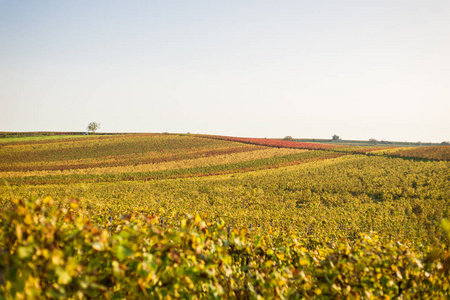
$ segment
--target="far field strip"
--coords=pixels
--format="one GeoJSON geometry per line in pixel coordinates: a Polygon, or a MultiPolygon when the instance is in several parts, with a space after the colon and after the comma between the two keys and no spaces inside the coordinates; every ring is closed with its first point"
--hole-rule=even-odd
{"type": "Polygon", "coordinates": [[[62,142],[27,144],[3,144],[0,148],[0,171],[6,172],[15,171],[33,171],[92,168],[99,167],[112,167],[165,162],[173,160],[189,159],[230,153],[251,151],[265,148],[265,147],[225,141],[217,141],[188,136],[157,135],[125,136],[104,137],[93,139],[75,139],[68,142],[62,142]]]}
{"type": "Polygon", "coordinates": [[[278,156],[282,156],[309,151],[302,149],[274,148],[268,148],[266,149],[256,150],[248,152],[234,153],[213,156],[173,161],[157,163],[127,166],[111,167],[103,167],[79,169],[51,170],[45,171],[8,172],[0,172],[0,177],[19,177],[36,176],[59,175],[74,175],[89,174],[96,175],[111,174],[158,171],[180,169],[198,167],[202,167],[241,162],[251,160],[269,158],[278,156]]]}
{"type": "Polygon", "coordinates": [[[151,151],[143,153],[105,156],[100,158],[66,159],[55,161],[16,162],[8,164],[0,164],[0,172],[7,172],[11,169],[19,171],[16,172],[47,171],[59,171],[81,169],[91,169],[95,168],[102,169],[113,167],[127,166],[134,165],[154,164],[185,159],[218,155],[223,155],[235,153],[239,153],[252,152],[259,149],[264,149],[264,146],[242,145],[238,145],[235,147],[220,147],[213,149],[205,149],[197,148],[181,151],[173,151],[169,152],[157,151],[151,151]]]}
{"type": "MultiPolygon", "coordinates": [[[[75,197],[78,195],[84,197],[82,191],[92,191],[96,189],[101,189],[102,193],[95,193],[89,198],[92,200],[97,198],[106,200],[115,197],[107,196],[124,187],[128,186],[139,187],[131,189],[141,191],[133,196],[141,199],[145,199],[141,192],[147,192],[160,189],[165,190],[164,186],[173,186],[182,182],[186,184],[192,183],[194,186],[200,183],[219,183],[228,185],[231,181],[234,185],[243,182],[257,180],[265,178],[281,178],[288,174],[305,173],[312,171],[322,170],[326,173],[327,168],[338,166],[342,164],[363,162],[370,158],[363,155],[344,155],[327,159],[310,161],[300,164],[289,165],[276,168],[269,168],[253,170],[247,172],[218,174],[214,176],[201,176],[166,178],[160,180],[148,181],[136,180],[138,181],[118,181],[110,182],[106,181],[90,182],[75,182],[69,185],[62,183],[12,185],[2,185],[0,181],[0,195],[6,196],[11,193],[15,196],[22,196],[22,193],[39,193],[39,197],[50,196],[56,199],[63,197],[75,197]]],[[[154,202],[159,194],[152,195],[151,199],[144,200],[154,202]]],[[[164,193],[171,193],[171,189],[167,189],[164,193]]],[[[307,149],[302,152],[309,152],[307,149]]]]}
{"type": "Polygon", "coordinates": [[[97,175],[88,173],[88,174],[55,175],[14,177],[3,178],[3,182],[11,185],[34,184],[32,185],[49,184],[71,184],[79,182],[106,182],[129,181],[144,181],[159,180],[169,178],[183,178],[200,176],[209,176],[233,173],[243,173],[255,170],[278,168],[284,166],[300,164],[313,161],[324,160],[347,154],[315,150],[316,151],[306,151],[280,156],[274,156],[266,158],[245,160],[244,161],[222,164],[196,167],[144,172],[123,172],[114,174],[108,173],[97,175]]]}
{"type": "Polygon", "coordinates": [[[23,143],[41,141],[48,141],[66,139],[93,138],[99,136],[93,135],[54,135],[50,136],[41,136],[19,137],[12,137],[0,138],[0,144],[5,143],[23,143]]]}

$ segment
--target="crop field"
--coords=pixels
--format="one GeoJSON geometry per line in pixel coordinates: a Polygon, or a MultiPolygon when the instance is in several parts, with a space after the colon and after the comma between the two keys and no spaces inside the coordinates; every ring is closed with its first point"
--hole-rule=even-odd
{"type": "Polygon", "coordinates": [[[394,147],[386,147],[364,146],[353,146],[339,145],[327,143],[319,143],[303,142],[291,140],[287,140],[260,138],[244,138],[238,137],[216,136],[204,136],[206,137],[215,139],[231,141],[244,143],[258,145],[262,145],[271,147],[284,148],[304,149],[315,150],[325,150],[337,152],[357,153],[362,154],[375,151],[397,149],[394,147]]]}
{"type": "Polygon", "coordinates": [[[361,299],[449,299],[450,292],[450,146],[408,148],[354,147],[276,140],[182,134],[129,134],[49,139],[11,140],[0,143],[0,299],[65,298],[77,299],[94,298],[125,299],[227,298],[240,299],[322,299],[336,298],[361,299]]]}
{"type": "Polygon", "coordinates": [[[441,160],[450,161],[450,154],[449,147],[443,146],[431,146],[429,147],[421,147],[410,149],[403,149],[400,151],[392,152],[392,156],[407,158],[419,159],[432,160],[441,160]]]}

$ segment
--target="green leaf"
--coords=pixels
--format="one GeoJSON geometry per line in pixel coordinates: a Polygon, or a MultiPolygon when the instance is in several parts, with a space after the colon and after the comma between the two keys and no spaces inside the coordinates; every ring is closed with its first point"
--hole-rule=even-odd
{"type": "Polygon", "coordinates": [[[33,253],[33,248],[29,246],[30,247],[26,247],[23,246],[19,247],[18,248],[17,253],[18,251],[19,258],[24,259],[29,258],[33,253]]]}
{"type": "Polygon", "coordinates": [[[441,222],[441,224],[445,234],[450,238],[450,221],[446,219],[442,219],[441,222]]]}
{"type": "Polygon", "coordinates": [[[58,283],[61,284],[65,285],[69,283],[71,281],[71,277],[67,271],[63,269],[59,268],[58,268],[56,272],[58,276],[58,283]]]}
{"type": "Polygon", "coordinates": [[[129,257],[129,256],[133,255],[133,251],[125,246],[123,245],[118,245],[116,248],[116,255],[119,260],[123,260],[125,257],[129,257]]]}

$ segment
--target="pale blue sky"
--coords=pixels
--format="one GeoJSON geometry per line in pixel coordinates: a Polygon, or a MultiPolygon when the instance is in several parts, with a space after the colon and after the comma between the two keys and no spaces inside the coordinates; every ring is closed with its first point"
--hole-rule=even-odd
{"type": "Polygon", "coordinates": [[[83,131],[90,121],[100,122],[102,132],[184,132],[259,137],[271,137],[330,138],[335,133],[346,139],[377,139],[439,142],[450,139],[450,1],[417,0],[403,1],[98,1],[0,1],[0,96],[1,106],[0,131],[83,131]]]}

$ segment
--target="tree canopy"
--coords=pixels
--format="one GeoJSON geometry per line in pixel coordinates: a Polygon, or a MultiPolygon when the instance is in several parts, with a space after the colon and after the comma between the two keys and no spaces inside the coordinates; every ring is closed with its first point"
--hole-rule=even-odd
{"type": "Polygon", "coordinates": [[[100,123],[92,122],[89,123],[87,128],[88,132],[92,132],[94,135],[95,133],[100,127],[100,123]]]}

